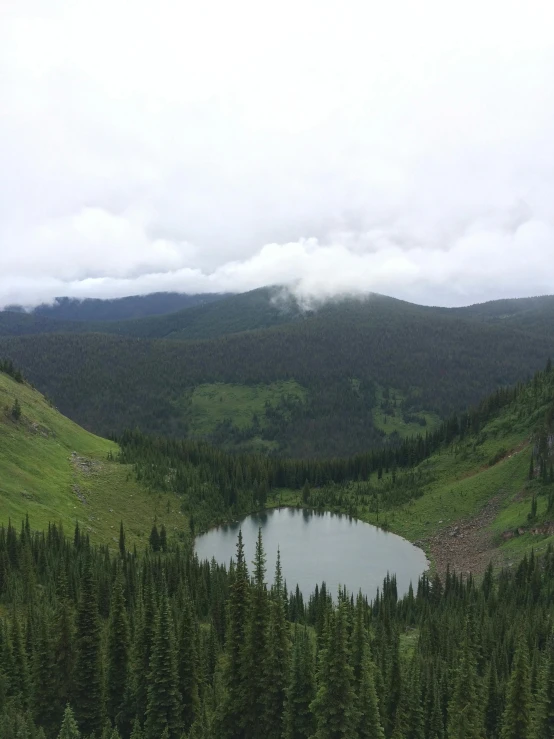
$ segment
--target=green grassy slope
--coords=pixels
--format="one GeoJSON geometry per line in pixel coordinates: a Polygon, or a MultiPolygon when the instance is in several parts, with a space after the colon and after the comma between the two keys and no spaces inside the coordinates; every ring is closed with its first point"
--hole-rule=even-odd
{"type": "Polygon", "coordinates": [[[173,495],[159,496],[148,492],[135,482],[129,468],[108,459],[108,452],[117,453],[116,445],[84,430],[51,407],[40,393],[26,384],[19,383],[0,371],[0,524],[6,524],[9,518],[18,524],[28,512],[34,528],[43,530],[49,522],[60,522],[70,534],[77,520],[83,531],[89,532],[94,541],[116,546],[120,521],[124,521],[128,546],[144,546],[156,516],[159,523],[165,522],[168,532],[185,526],[184,518],[180,512],[178,499],[173,495]],[[16,398],[21,406],[21,417],[16,420],[11,414],[16,398]]]}
{"type": "MultiPolygon", "coordinates": [[[[376,472],[366,481],[349,484],[338,492],[332,488],[313,491],[312,504],[329,507],[349,513],[376,525],[383,525],[409,540],[421,542],[435,564],[451,563],[456,569],[478,571],[483,569],[491,558],[499,565],[512,562],[532,549],[542,552],[551,541],[554,545],[554,473],[551,468],[554,462],[554,371],[550,371],[524,386],[516,399],[492,417],[478,432],[456,440],[408,472],[398,471],[396,485],[392,480],[392,469],[379,480],[376,472]],[[547,470],[546,479],[539,479],[541,458],[547,470]],[[530,480],[530,463],[534,457],[534,476],[530,480]],[[536,516],[530,515],[534,498],[537,506],[536,516]],[[400,499],[397,503],[389,502],[396,497],[400,499]]],[[[276,498],[279,503],[300,504],[300,494],[285,490],[276,498]]]]}

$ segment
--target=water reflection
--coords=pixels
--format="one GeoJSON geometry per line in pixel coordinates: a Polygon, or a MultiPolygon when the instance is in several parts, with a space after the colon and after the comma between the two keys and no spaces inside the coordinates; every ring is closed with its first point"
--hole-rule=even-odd
{"type": "Polygon", "coordinates": [[[316,584],[325,581],[331,593],[336,594],[339,586],[346,586],[350,592],[361,591],[372,599],[387,573],[396,575],[399,595],[406,593],[411,582],[415,583],[428,564],[423,551],[400,537],[345,515],[290,508],[280,508],[252,515],[239,522],[234,522],[212,530],[196,539],[196,550],[199,557],[227,564],[235,555],[238,532],[242,528],[247,564],[252,563],[259,527],[262,532],[268,570],[267,581],[271,585],[278,547],[281,553],[282,568],[289,590],[298,584],[304,596],[309,596],[316,584]]]}

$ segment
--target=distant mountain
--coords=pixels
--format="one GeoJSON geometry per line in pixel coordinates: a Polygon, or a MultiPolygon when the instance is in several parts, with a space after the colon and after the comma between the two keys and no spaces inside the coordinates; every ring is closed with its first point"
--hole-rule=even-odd
{"type": "MultiPolygon", "coordinates": [[[[69,416],[92,431],[107,435],[128,427],[177,436],[202,437],[231,449],[260,449],[272,453],[306,457],[344,455],[382,444],[384,437],[393,444],[401,436],[430,429],[452,412],[466,408],[500,386],[525,380],[554,354],[554,326],[545,319],[545,307],[524,313],[527,325],[500,320],[474,315],[468,310],[423,307],[376,294],[364,301],[350,299],[327,303],[314,312],[303,312],[294,300],[281,300],[278,291],[266,289],[235,296],[165,316],[110,323],[55,322],[65,333],[0,338],[0,356],[10,357],[69,416]],[[109,336],[108,330],[129,335],[109,336]]],[[[31,320],[35,324],[23,326],[27,333],[51,327],[53,319],[11,313],[9,320],[31,320]]]]}
{"type": "MultiPolygon", "coordinates": [[[[81,299],[62,297],[56,298],[53,304],[41,304],[29,312],[33,315],[68,321],[115,321],[141,318],[149,316],[172,313],[183,309],[206,304],[228,297],[229,293],[190,294],[171,292],[158,292],[145,295],[139,295],[113,299],[95,299],[91,298],[81,299]]],[[[7,310],[20,313],[24,310],[21,306],[11,306],[7,310]]]]}
{"type": "MultiPolygon", "coordinates": [[[[215,294],[177,297],[190,299],[189,305],[176,311],[160,315],[150,315],[122,320],[93,318],[93,314],[114,315],[120,308],[103,305],[107,301],[101,301],[89,309],[81,303],[64,299],[59,310],[46,310],[41,307],[30,313],[24,312],[16,306],[0,312],[0,336],[21,335],[63,332],[75,333],[96,332],[148,338],[166,338],[179,340],[213,338],[218,336],[269,327],[293,321],[305,315],[292,297],[276,289],[265,288],[242,294],[215,294]],[[92,317],[77,320],[84,313],[92,317]]],[[[142,304],[144,310],[149,306],[142,304]]]]}
{"type": "Polygon", "coordinates": [[[336,320],[342,316],[355,322],[381,320],[383,306],[389,315],[409,314],[427,316],[433,319],[440,316],[498,325],[533,333],[554,340],[554,296],[501,300],[459,308],[449,308],[421,306],[373,293],[364,299],[353,298],[327,301],[309,310],[303,309],[291,293],[279,287],[267,287],[240,294],[183,295],[164,293],[105,301],[75,301],[65,298],[53,306],[41,306],[31,313],[14,310],[0,311],[0,336],[11,336],[61,332],[68,333],[107,333],[140,338],[181,340],[203,340],[249,331],[254,331],[313,319],[336,320]],[[153,312],[170,306],[174,300],[187,306],[171,312],[157,314],[153,312]],[[132,312],[144,311],[141,317],[116,318],[132,312]]]}
{"type": "Polygon", "coordinates": [[[548,314],[554,311],[554,295],[509,299],[501,299],[478,304],[474,304],[469,306],[449,309],[452,313],[467,316],[473,316],[487,321],[508,320],[513,320],[524,315],[539,315],[548,314]]]}

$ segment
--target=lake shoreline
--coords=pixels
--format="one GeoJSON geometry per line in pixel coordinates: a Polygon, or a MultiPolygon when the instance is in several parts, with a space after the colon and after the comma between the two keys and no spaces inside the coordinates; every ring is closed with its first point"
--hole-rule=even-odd
{"type": "Polygon", "coordinates": [[[268,580],[272,580],[273,564],[279,549],[285,578],[293,587],[297,582],[306,598],[310,596],[315,585],[325,581],[332,592],[343,586],[351,593],[361,591],[372,600],[388,575],[396,577],[399,594],[406,594],[411,583],[415,590],[420,576],[429,571],[430,563],[424,550],[398,534],[373,525],[347,513],[314,509],[303,506],[281,505],[271,506],[235,520],[220,523],[195,539],[194,549],[200,559],[214,560],[227,565],[235,556],[238,533],[242,530],[247,562],[252,560],[260,528],[268,565],[268,580]]]}

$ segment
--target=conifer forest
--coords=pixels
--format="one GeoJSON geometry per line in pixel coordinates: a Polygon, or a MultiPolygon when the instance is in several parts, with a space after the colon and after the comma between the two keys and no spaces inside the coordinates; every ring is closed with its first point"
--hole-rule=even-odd
{"type": "MultiPolygon", "coordinates": [[[[44,531],[34,528],[32,517],[0,527],[0,736],[4,739],[526,739],[554,738],[554,549],[550,542],[540,555],[531,548],[512,566],[499,568],[490,563],[483,573],[429,570],[400,598],[394,575],[387,576],[374,600],[343,588],[330,593],[324,581],[314,584],[310,597],[284,581],[280,560],[268,563],[260,531],[253,561],[246,560],[240,531],[230,566],[198,560],[193,547],[195,533],[221,521],[269,506],[279,490],[290,490],[299,505],[369,515],[376,505],[389,512],[425,497],[424,465],[451,449],[472,448],[503,418],[513,428],[534,418],[530,460],[525,476],[532,491],[528,522],[554,507],[554,484],[550,451],[554,414],[554,373],[550,362],[530,382],[499,390],[473,409],[450,417],[433,432],[349,458],[306,460],[230,454],[203,442],[146,436],[138,431],[123,432],[108,455],[111,465],[123,467],[150,496],[168,489],[180,499],[189,525],[175,535],[154,521],[144,546],[130,545],[124,520],[118,522],[119,534],[111,544],[97,543],[78,522],[71,532],[53,519],[44,531]]],[[[0,367],[12,388],[27,387],[23,375],[7,360],[0,367]]],[[[25,420],[26,399],[6,412],[14,429],[25,420]]],[[[494,468],[505,453],[487,463],[494,468]]]]}

